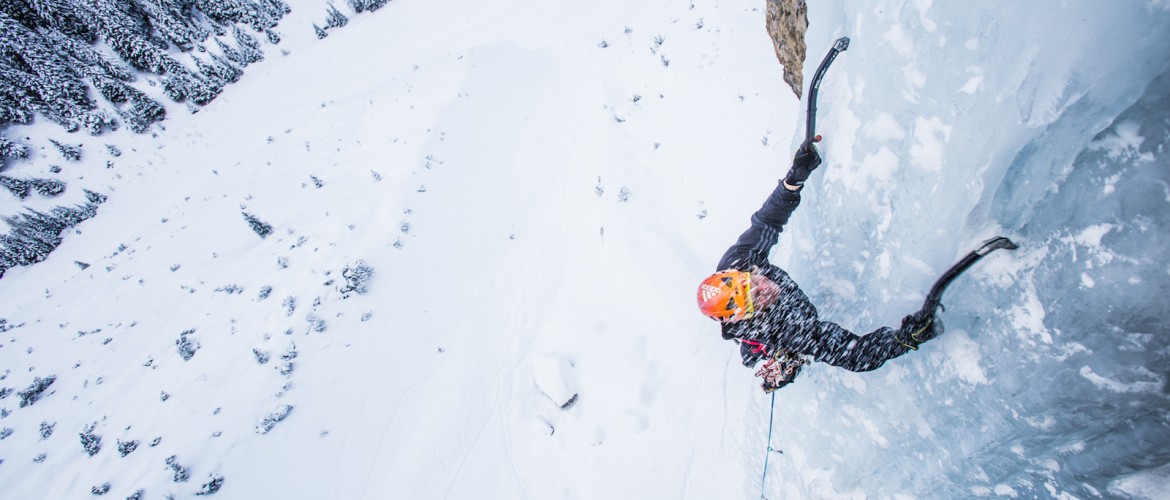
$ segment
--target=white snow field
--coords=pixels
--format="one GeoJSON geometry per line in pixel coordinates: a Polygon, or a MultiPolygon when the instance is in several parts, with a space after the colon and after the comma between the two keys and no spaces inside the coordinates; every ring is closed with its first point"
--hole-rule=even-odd
{"type": "MultiPolygon", "coordinates": [[[[0,498],[87,498],[108,482],[110,498],[184,498],[215,489],[214,498],[458,499],[473,498],[1167,498],[1169,322],[1170,182],[1165,146],[1170,139],[1170,5],[1166,2],[1031,2],[831,1],[810,3],[806,82],[836,37],[852,37],[821,86],[818,123],[824,158],[773,255],[830,319],[862,334],[915,311],[937,274],[989,236],[1009,235],[1022,249],[991,255],[947,290],[944,335],[868,374],[815,364],[775,396],[774,429],[768,441],[770,404],[731,343],[695,307],[695,290],[786,170],[803,131],[803,106],[786,87],[764,26],[764,1],[543,2],[526,0],[395,0],[316,41],[309,24],[324,19],[326,1],[299,0],[279,27],[286,39],[197,115],[175,105],[155,135],[81,136],[90,159],[65,171],[71,197],[85,187],[110,198],[43,263],[10,270],[0,282],[0,389],[9,389],[0,402],[0,498]],[[36,403],[21,407],[19,392],[55,376],[36,403]],[[244,212],[272,226],[265,239],[251,229],[244,212]],[[116,144],[124,155],[108,159],[104,144],[116,144]]],[[[40,148],[22,169],[47,169],[55,153],[40,148]]],[[[67,136],[42,124],[9,134],[67,136]]]]}

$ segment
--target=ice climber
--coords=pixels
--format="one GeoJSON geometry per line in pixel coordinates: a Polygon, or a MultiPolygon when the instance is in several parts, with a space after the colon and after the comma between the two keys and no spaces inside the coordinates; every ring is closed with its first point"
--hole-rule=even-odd
{"type": "Polygon", "coordinates": [[[762,378],[763,391],[771,392],[793,381],[807,357],[853,371],[869,371],[877,368],[888,360],[917,349],[918,345],[940,334],[944,328],[930,313],[920,312],[905,316],[899,329],[883,327],[863,336],[859,336],[834,323],[819,319],[817,310],[788,273],[768,261],[771,248],[777,243],[779,234],[800,202],[800,192],[809,176],[822,162],[815,145],[810,142],[799,147],[789,171],[751,219],[751,225],[727,251],[719,262],[716,273],[704,280],[698,289],[698,304],[703,313],[721,323],[723,337],[738,342],[743,364],[750,368],[763,358],[768,360],[755,374],[762,378]]]}

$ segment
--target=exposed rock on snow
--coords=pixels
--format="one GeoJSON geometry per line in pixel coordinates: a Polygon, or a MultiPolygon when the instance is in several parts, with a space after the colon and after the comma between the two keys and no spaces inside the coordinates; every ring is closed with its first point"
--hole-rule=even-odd
{"type": "Polygon", "coordinates": [[[568,360],[551,356],[543,356],[536,356],[533,360],[534,379],[539,389],[555,404],[562,409],[569,409],[578,400],[578,393],[572,389],[567,381],[566,376],[573,366],[568,360]]]}
{"type": "Polygon", "coordinates": [[[784,68],[784,79],[799,99],[802,95],[803,83],[803,65],[806,55],[805,35],[808,25],[806,4],[804,0],[767,0],[766,25],[779,61],[784,68]]]}

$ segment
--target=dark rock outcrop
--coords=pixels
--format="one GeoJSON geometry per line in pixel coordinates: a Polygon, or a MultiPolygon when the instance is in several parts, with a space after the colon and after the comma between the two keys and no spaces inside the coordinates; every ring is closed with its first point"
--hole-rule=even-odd
{"type": "Polygon", "coordinates": [[[802,98],[803,82],[802,68],[806,55],[805,35],[808,25],[806,4],[804,0],[767,0],[766,19],[766,28],[772,40],[777,57],[784,69],[784,80],[791,88],[798,98],[802,98]]]}

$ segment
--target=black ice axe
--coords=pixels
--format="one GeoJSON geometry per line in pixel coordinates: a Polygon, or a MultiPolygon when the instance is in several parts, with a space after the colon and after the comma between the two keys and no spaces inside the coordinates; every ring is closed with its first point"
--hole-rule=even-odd
{"type": "Polygon", "coordinates": [[[816,105],[819,88],[822,80],[827,70],[839,53],[844,52],[848,47],[851,40],[847,37],[841,37],[835,41],[833,46],[822,61],[815,73],[809,87],[809,96],[807,114],[806,139],[802,145],[802,149],[807,149],[812,143],[820,141],[821,137],[815,134],[816,105]]]}

